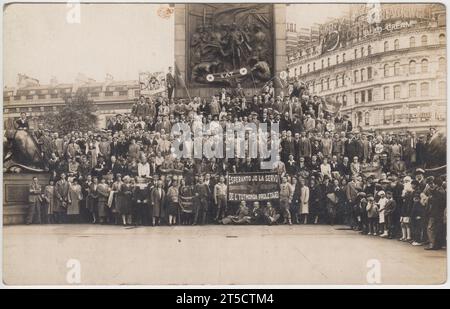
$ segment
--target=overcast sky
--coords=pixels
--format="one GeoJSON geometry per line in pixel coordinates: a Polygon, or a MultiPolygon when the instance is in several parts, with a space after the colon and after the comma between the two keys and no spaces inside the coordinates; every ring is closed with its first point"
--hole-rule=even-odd
{"type": "Polygon", "coordinates": [[[332,18],[339,17],[346,13],[349,7],[349,4],[329,3],[324,4],[290,4],[287,8],[287,13],[286,18],[288,22],[297,23],[297,30],[301,27],[309,28],[315,23],[322,23],[326,22],[328,18],[332,18]]]}
{"type": "Polygon", "coordinates": [[[4,14],[4,83],[8,86],[15,86],[18,72],[39,79],[41,84],[47,84],[54,75],[59,82],[73,82],[79,72],[102,82],[107,72],[112,74],[115,80],[137,80],[139,71],[149,71],[166,70],[173,62],[173,16],[165,20],[156,14],[160,4],[81,4],[80,23],[68,23],[66,18],[71,9],[65,4],[13,4],[6,7],[4,14]]]}
{"type": "MultiPolygon", "coordinates": [[[[165,70],[173,64],[174,46],[173,16],[167,19],[159,17],[157,12],[161,5],[157,4],[82,4],[80,10],[80,23],[67,23],[67,17],[74,9],[64,4],[12,4],[7,6],[4,13],[4,83],[8,86],[15,86],[18,73],[26,74],[40,80],[40,84],[47,84],[54,75],[60,83],[66,82],[71,83],[79,73],[102,82],[107,73],[112,74],[115,80],[137,80],[139,71],[152,71],[165,70]]],[[[297,27],[310,27],[314,22],[323,23],[327,18],[341,15],[348,6],[344,4],[291,4],[287,10],[287,21],[297,23],[297,27]]]]}

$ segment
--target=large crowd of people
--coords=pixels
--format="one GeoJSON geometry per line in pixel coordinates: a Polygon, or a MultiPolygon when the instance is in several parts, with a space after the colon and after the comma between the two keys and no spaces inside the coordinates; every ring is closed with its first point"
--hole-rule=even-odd
{"type": "MultiPolygon", "coordinates": [[[[108,120],[105,128],[99,131],[81,132],[76,129],[67,134],[40,129],[34,131],[51,175],[48,184],[42,188],[37,174],[30,188],[30,207],[26,223],[72,223],[76,222],[129,225],[145,225],[258,224],[343,224],[363,234],[394,238],[416,245],[428,244],[427,249],[438,249],[445,245],[446,179],[440,175],[425,177],[426,147],[435,132],[432,128],[427,134],[417,135],[413,132],[365,132],[354,127],[348,116],[327,110],[322,97],[309,95],[306,90],[287,96],[277,96],[272,82],[268,82],[255,96],[247,97],[240,85],[229,89],[224,89],[210,98],[175,98],[164,96],[137,99],[129,114],[117,115],[108,120]],[[260,167],[261,158],[179,158],[172,154],[173,141],[178,137],[171,134],[173,125],[179,122],[189,124],[191,128],[204,128],[214,123],[223,127],[230,123],[279,124],[280,144],[277,159],[271,171],[280,175],[279,200],[248,202],[228,202],[226,177],[229,173],[268,172],[260,167]]],[[[26,115],[17,121],[17,129],[27,129],[26,115]]],[[[203,140],[216,138],[213,132],[205,130],[203,140]]]]}

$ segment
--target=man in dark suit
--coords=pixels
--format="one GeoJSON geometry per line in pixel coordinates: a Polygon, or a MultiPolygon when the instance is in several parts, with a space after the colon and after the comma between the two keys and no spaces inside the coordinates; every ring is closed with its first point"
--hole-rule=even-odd
{"type": "Polygon", "coordinates": [[[304,130],[303,128],[303,124],[299,116],[300,115],[295,114],[294,116],[294,120],[291,125],[292,132],[295,136],[296,133],[300,133],[304,130]]]}
{"type": "Polygon", "coordinates": [[[359,158],[359,152],[360,146],[355,138],[353,133],[348,133],[349,137],[347,141],[344,142],[345,154],[348,158],[352,158],[356,156],[359,158]]]}
{"type": "Polygon", "coordinates": [[[150,158],[149,167],[150,171],[150,175],[152,175],[159,174],[160,170],[158,165],[156,164],[155,160],[155,156],[151,156],[150,158]]]}
{"type": "Polygon", "coordinates": [[[194,221],[194,225],[201,224],[205,224],[207,219],[208,207],[209,202],[211,196],[209,186],[203,182],[204,178],[200,174],[198,182],[194,187],[194,199],[193,199],[196,211],[194,221]]]}
{"type": "Polygon", "coordinates": [[[433,178],[435,177],[431,176],[427,178],[428,189],[426,193],[429,197],[428,201],[428,205],[426,209],[428,216],[427,233],[429,241],[430,242],[428,247],[425,247],[425,250],[436,250],[440,249],[445,242],[444,236],[445,226],[444,222],[446,205],[446,194],[445,190],[443,186],[443,182],[441,177],[433,178]]]}
{"type": "Polygon", "coordinates": [[[353,126],[351,120],[350,120],[348,115],[344,115],[344,121],[343,123],[344,131],[349,132],[351,132],[353,130],[353,126]]]}
{"type": "Polygon", "coordinates": [[[171,100],[175,86],[176,83],[174,75],[172,73],[172,67],[168,67],[168,72],[166,76],[166,83],[167,87],[168,95],[169,100],[171,100]]]}
{"type": "Polygon", "coordinates": [[[113,156],[118,157],[121,153],[120,149],[120,145],[116,136],[114,136],[112,141],[110,145],[110,155],[113,156]]]}
{"type": "Polygon", "coordinates": [[[55,202],[57,218],[57,222],[60,223],[65,223],[67,208],[68,201],[69,185],[68,181],[66,179],[66,175],[67,174],[63,173],[60,176],[60,180],[56,182],[55,187],[55,198],[56,196],[55,202]]]}
{"type": "Polygon", "coordinates": [[[123,174],[124,172],[123,166],[119,163],[117,161],[116,156],[112,155],[114,156],[111,156],[110,163],[108,167],[108,170],[112,172],[114,176],[114,180],[115,179],[117,174],[123,174]]]}
{"type": "Polygon", "coordinates": [[[297,163],[294,159],[294,155],[292,154],[290,154],[286,164],[286,172],[290,175],[296,175],[298,171],[298,168],[297,163]]]}
{"type": "Polygon", "coordinates": [[[251,158],[249,157],[247,157],[245,161],[242,165],[240,169],[243,172],[253,172],[254,170],[254,165],[251,158]]]}
{"type": "Polygon", "coordinates": [[[29,129],[29,125],[28,121],[26,117],[26,113],[24,112],[22,112],[19,119],[15,121],[17,131],[18,130],[27,130],[29,129]]]}

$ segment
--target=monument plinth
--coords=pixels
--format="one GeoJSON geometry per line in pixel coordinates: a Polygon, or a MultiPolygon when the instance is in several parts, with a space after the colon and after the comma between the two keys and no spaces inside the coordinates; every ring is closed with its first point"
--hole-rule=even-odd
{"type": "Polygon", "coordinates": [[[16,224],[21,224],[25,223],[25,218],[29,204],[28,200],[29,194],[29,189],[33,176],[37,176],[42,187],[44,188],[48,183],[50,176],[48,173],[3,173],[3,225],[16,224]]]}
{"type": "Polygon", "coordinates": [[[251,95],[260,90],[262,86],[268,82],[272,81],[277,89],[280,89],[280,73],[286,70],[286,8],[284,4],[175,4],[175,63],[177,74],[177,84],[175,96],[180,97],[194,96],[207,97],[217,94],[221,88],[229,88],[241,84],[246,94],[251,95]]]}

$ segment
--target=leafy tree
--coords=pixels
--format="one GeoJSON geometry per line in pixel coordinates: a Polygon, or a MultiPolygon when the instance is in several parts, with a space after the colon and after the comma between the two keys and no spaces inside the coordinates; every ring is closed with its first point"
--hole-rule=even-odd
{"type": "Polygon", "coordinates": [[[79,91],[73,96],[68,96],[64,97],[65,105],[55,113],[45,115],[43,118],[43,125],[51,130],[64,134],[65,134],[75,130],[84,132],[95,129],[97,119],[96,110],[96,106],[93,101],[88,99],[87,92],[79,91]]]}

